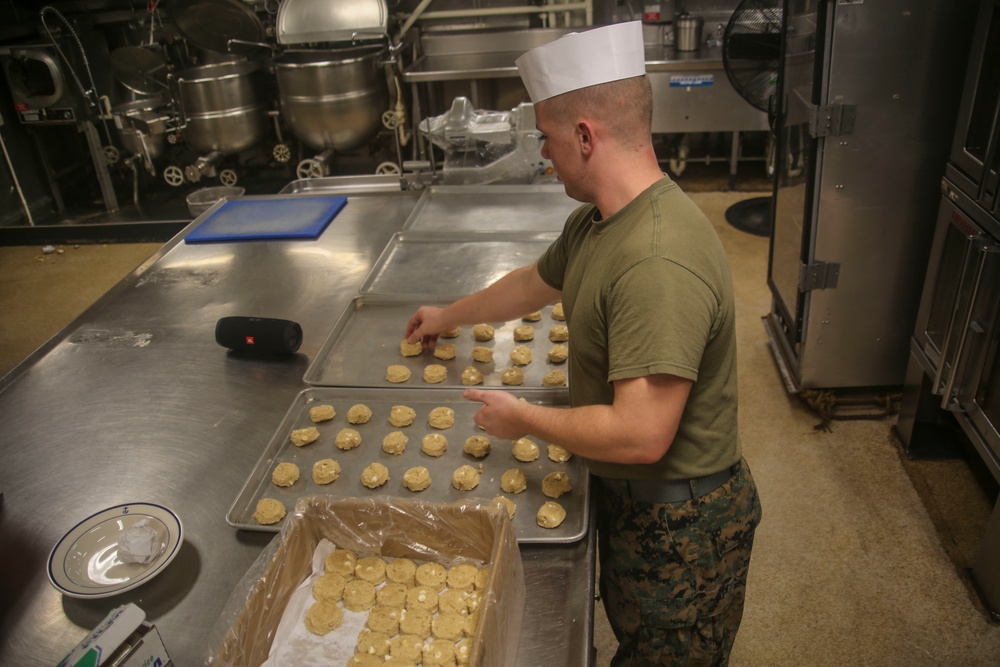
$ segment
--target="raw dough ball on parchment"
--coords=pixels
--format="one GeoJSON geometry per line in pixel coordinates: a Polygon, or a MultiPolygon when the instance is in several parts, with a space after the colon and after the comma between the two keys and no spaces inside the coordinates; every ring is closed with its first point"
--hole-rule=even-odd
{"type": "Polygon", "coordinates": [[[404,660],[407,660],[414,664],[421,662],[423,649],[424,638],[415,635],[405,634],[401,634],[391,640],[390,656],[404,660]]]}
{"type": "Polygon", "coordinates": [[[473,490],[479,484],[480,478],[480,472],[475,468],[469,465],[463,465],[454,472],[452,476],[452,486],[458,490],[465,491],[473,490]]]}
{"type": "Polygon", "coordinates": [[[329,554],[325,561],[325,571],[328,573],[336,573],[345,577],[345,579],[353,579],[355,570],[357,563],[357,556],[353,551],[345,549],[337,549],[329,554]]]}
{"type": "Polygon", "coordinates": [[[275,499],[264,498],[257,502],[255,511],[252,516],[260,525],[270,525],[278,522],[285,516],[286,510],[283,504],[275,499]]]}
{"type": "Polygon", "coordinates": [[[375,587],[371,582],[355,579],[348,582],[345,586],[343,601],[344,607],[352,611],[360,612],[367,611],[374,605],[376,597],[376,591],[375,587]]]}
{"type": "Polygon", "coordinates": [[[547,357],[550,363],[560,363],[565,362],[568,357],[568,346],[559,343],[554,345],[548,350],[547,357]]]}
{"type": "Polygon", "coordinates": [[[468,454],[478,458],[484,458],[490,454],[492,447],[491,441],[488,437],[479,435],[472,435],[465,441],[463,451],[468,454]]]}
{"type": "Polygon", "coordinates": [[[343,612],[341,608],[334,603],[323,601],[316,601],[309,609],[306,614],[304,622],[306,629],[312,633],[318,635],[324,635],[339,627],[343,619],[343,612]]]}
{"type": "Polygon", "coordinates": [[[382,445],[382,449],[387,453],[396,456],[402,455],[406,448],[408,441],[408,437],[400,431],[394,431],[385,436],[382,445]]]}
{"type": "Polygon", "coordinates": [[[388,656],[390,648],[390,637],[388,634],[374,631],[369,628],[364,628],[359,635],[356,650],[356,655],[365,655],[376,656],[384,662],[385,657],[388,656]]]}
{"type": "Polygon", "coordinates": [[[413,561],[407,558],[398,558],[389,562],[386,567],[386,577],[389,582],[393,583],[404,584],[408,586],[412,586],[417,566],[413,561]]]}
{"type": "Polygon", "coordinates": [[[401,383],[405,382],[409,379],[411,374],[409,369],[405,366],[399,365],[390,365],[387,369],[385,377],[386,380],[391,383],[401,383]]]}
{"type": "Polygon", "coordinates": [[[342,599],[347,580],[344,576],[335,572],[329,572],[318,577],[313,586],[313,595],[315,599],[328,602],[335,603],[342,599]]]}
{"type": "Polygon", "coordinates": [[[550,341],[555,342],[565,342],[569,340],[569,335],[568,328],[564,325],[554,325],[550,331],[549,336],[550,341]]]}
{"type": "Polygon", "coordinates": [[[405,608],[408,610],[419,609],[428,611],[433,613],[437,610],[439,597],[438,593],[434,588],[425,585],[421,585],[407,590],[405,608]]]}
{"type": "Polygon", "coordinates": [[[536,322],[541,320],[542,315],[542,311],[535,311],[523,316],[522,319],[523,321],[532,322],[536,322]]]}
{"type": "Polygon", "coordinates": [[[318,423],[333,419],[336,415],[336,411],[332,405],[321,405],[310,408],[309,413],[311,421],[318,423]]]}
{"type": "Polygon", "coordinates": [[[407,406],[396,405],[391,408],[388,420],[393,426],[400,427],[408,426],[414,422],[416,415],[415,410],[407,406]]]}
{"type": "Polygon", "coordinates": [[[418,585],[432,588],[437,591],[442,591],[445,587],[447,579],[447,572],[442,564],[431,562],[420,565],[415,572],[415,580],[418,585]]]}
{"type": "Polygon", "coordinates": [[[355,568],[355,574],[356,578],[369,582],[377,586],[385,581],[386,563],[383,559],[377,556],[370,556],[359,559],[355,568]]]}
{"type": "Polygon", "coordinates": [[[284,462],[278,464],[272,474],[272,481],[276,486],[283,487],[290,487],[300,478],[300,472],[298,467],[295,463],[284,462]]]}
{"type": "Polygon", "coordinates": [[[459,336],[461,332],[461,327],[455,327],[455,328],[443,331],[439,335],[440,337],[445,338],[455,338],[459,336]]]}
{"type": "Polygon", "coordinates": [[[424,490],[430,486],[431,482],[429,471],[426,467],[420,466],[408,469],[403,476],[403,486],[409,490],[414,492],[418,492],[424,490]]]}
{"type": "Polygon", "coordinates": [[[341,468],[338,462],[332,459],[327,458],[318,461],[313,465],[312,472],[313,481],[317,484],[322,485],[328,484],[338,479],[341,473],[341,468]]]}
{"type": "Polygon", "coordinates": [[[319,431],[314,427],[305,427],[307,428],[293,430],[290,435],[290,439],[293,444],[299,447],[309,444],[315,441],[319,438],[319,431]]]}
{"type": "Polygon", "coordinates": [[[449,589],[465,591],[470,591],[473,589],[478,568],[470,563],[460,563],[455,565],[448,571],[447,580],[447,584],[449,589]]]}
{"type": "Polygon", "coordinates": [[[513,519],[516,513],[516,507],[515,503],[508,498],[502,495],[497,495],[492,499],[503,504],[507,512],[509,519],[513,519]]]}
{"type": "Polygon", "coordinates": [[[482,363],[489,363],[493,361],[494,349],[489,347],[481,346],[474,346],[471,354],[474,361],[482,363]]]}
{"type": "Polygon", "coordinates": [[[567,377],[564,371],[559,369],[545,373],[542,380],[542,385],[546,387],[550,387],[567,386],[567,377]]]}
{"type": "Polygon", "coordinates": [[[516,494],[522,492],[526,489],[526,476],[519,468],[512,468],[504,472],[501,478],[501,488],[504,492],[516,494]]]}
{"type": "Polygon", "coordinates": [[[482,384],[484,380],[483,374],[478,370],[472,366],[467,366],[462,373],[461,378],[462,385],[471,386],[482,384]]]}
{"type": "Polygon", "coordinates": [[[385,483],[388,479],[388,469],[382,463],[374,462],[363,470],[361,477],[362,484],[368,488],[373,489],[377,488],[385,483]]]}
{"type": "Polygon", "coordinates": [[[446,667],[452,665],[456,665],[455,650],[455,645],[453,641],[444,639],[436,639],[424,648],[423,655],[423,665],[427,667],[446,667]]]}
{"type": "Polygon", "coordinates": [[[559,503],[552,501],[548,501],[541,506],[536,515],[536,522],[540,527],[547,528],[556,528],[566,519],[566,511],[559,503]]]}
{"type": "Polygon", "coordinates": [[[364,424],[368,422],[372,416],[372,412],[370,408],[363,404],[356,404],[349,409],[347,415],[347,421],[352,424],[364,424]]]}
{"type": "Polygon", "coordinates": [[[426,367],[423,373],[423,378],[426,383],[435,384],[443,382],[447,377],[447,367],[437,364],[431,364],[426,367]]]}
{"type": "Polygon", "coordinates": [[[436,638],[450,640],[454,641],[463,638],[465,631],[465,617],[455,612],[445,612],[435,616],[432,620],[432,633],[436,638]]]}
{"type": "Polygon", "coordinates": [[[551,473],[545,476],[542,483],[542,490],[544,495],[556,499],[572,490],[568,474],[560,471],[551,473]]]}
{"type": "Polygon", "coordinates": [[[387,568],[387,577],[390,582],[377,590],[377,606],[395,608],[402,608],[405,604],[405,596],[410,586],[405,583],[399,583],[393,582],[390,575],[390,571],[391,562],[387,568]]]}
{"type": "Polygon", "coordinates": [[[455,358],[457,353],[456,350],[456,346],[452,344],[440,344],[435,347],[433,355],[436,358],[444,360],[450,360],[455,358]]]}
{"type": "Polygon", "coordinates": [[[534,327],[530,325],[519,325],[514,328],[513,333],[513,337],[514,341],[531,341],[534,337],[534,327]]]}
{"type": "Polygon", "coordinates": [[[385,659],[379,656],[363,654],[356,654],[347,661],[347,667],[385,667],[385,659]]]}
{"type": "Polygon", "coordinates": [[[339,449],[346,451],[358,447],[361,443],[362,439],[360,434],[356,429],[346,428],[340,431],[335,438],[335,446],[339,449]]]}
{"type": "Polygon", "coordinates": [[[367,627],[374,632],[383,633],[390,637],[394,636],[398,633],[399,625],[399,620],[402,609],[389,607],[376,607],[372,609],[366,623],[367,627]]]}
{"type": "Polygon", "coordinates": [[[562,302],[557,302],[553,307],[551,312],[552,318],[558,321],[565,321],[564,308],[562,302]]]}
{"type": "Polygon", "coordinates": [[[530,364],[533,359],[533,354],[531,349],[526,346],[520,345],[513,348],[510,353],[510,360],[516,365],[521,366],[530,364]]]}
{"type": "Polygon", "coordinates": [[[455,415],[454,410],[448,407],[437,407],[430,411],[428,419],[428,424],[435,429],[447,429],[453,427],[455,420],[455,415]]]}
{"type": "Polygon", "coordinates": [[[551,461],[563,463],[567,462],[574,456],[569,451],[557,444],[549,444],[547,450],[547,456],[551,461]]]}
{"type": "Polygon", "coordinates": [[[494,329],[491,325],[485,324],[478,324],[473,327],[473,332],[475,340],[483,342],[493,340],[494,336],[494,329]]]}
{"type": "Polygon", "coordinates": [[[407,357],[418,356],[422,353],[423,349],[422,343],[419,340],[414,343],[410,343],[404,340],[400,344],[400,351],[402,356],[407,357]]]}
{"type": "Polygon", "coordinates": [[[524,376],[523,372],[520,368],[516,367],[509,368],[503,371],[501,378],[502,384],[512,386],[519,386],[523,384],[524,376]]]}
{"type": "Polygon", "coordinates": [[[468,592],[461,590],[454,590],[450,589],[440,593],[438,604],[441,612],[456,612],[464,615],[468,613],[468,592]]]}
{"type": "Polygon", "coordinates": [[[410,609],[408,608],[403,610],[400,619],[400,634],[413,635],[419,637],[422,641],[430,637],[432,612],[425,609],[410,609]]]}
{"type": "Polygon", "coordinates": [[[524,437],[514,441],[512,453],[515,458],[523,462],[530,462],[534,461],[539,457],[540,453],[539,447],[528,438],[524,437]]]}
{"type": "Polygon", "coordinates": [[[443,435],[436,433],[425,435],[422,441],[421,450],[426,454],[433,457],[440,457],[446,452],[448,445],[447,439],[443,435]]]}

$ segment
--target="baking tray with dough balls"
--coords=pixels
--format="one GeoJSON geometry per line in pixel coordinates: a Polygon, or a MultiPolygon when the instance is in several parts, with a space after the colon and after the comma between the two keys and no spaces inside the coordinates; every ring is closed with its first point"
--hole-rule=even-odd
{"type": "MultiPolygon", "coordinates": [[[[584,461],[539,439],[524,444],[490,437],[475,425],[474,417],[481,404],[464,400],[462,388],[408,388],[394,389],[335,387],[315,387],[304,390],[295,398],[228,511],[227,522],[240,529],[278,532],[300,497],[326,494],[345,497],[408,498],[447,503],[472,499],[498,500],[508,509],[519,542],[573,542],[583,537],[586,531],[589,499],[589,479],[584,461]],[[538,513],[548,503],[557,503],[566,514],[555,526],[548,510],[540,520],[538,513]],[[520,482],[516,487],[504,483],[512,470],[520,482]],[[300,432],[309,429],[315,430],[304,444],[300,432]]],[[[510,390],[515,396],[536,404],[554,407],[568,406],[568,394],[564,389],[547,391],[510,390]]]]}
{"type": "Polygon", "coordinates": [[[419,344],[409,345],[403,340],[408,320],[421,305],[446,305],[446,301],[373,295],[357,296],[343,313],[304,376],[305,382],[313,386],[419,388],[453,388],[469,386],[547,391],[564,389],[572,379],[567,376],[567,358],[570,342],[557,304],[547,306],[536,313],[507,322],[494,322],[463,326],[450,337],[441,336],[434,347],[425,349],[419,344]]]}

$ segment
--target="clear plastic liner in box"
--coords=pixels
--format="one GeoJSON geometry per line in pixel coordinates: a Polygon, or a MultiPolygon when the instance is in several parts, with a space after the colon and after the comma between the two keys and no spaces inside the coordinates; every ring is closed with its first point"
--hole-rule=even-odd
{"type": "Polygon", "coordinates": [[[311,574],[313,551],[323,538],[342,548],[379,556],[448,563],[461,559],[488,563],[490,571],[481,606],[479,623],[472,639],[471,667],[512,667],[515,663],[525,596],[524,575],[516,538],[505,509],[499,502],[480,500],[445,504],[400,500],[384,497],[366,499],[325,496],[301,497],[276,538],[267,546],[238,583],[210,635],[210,650],[204,665],[232,667],[258,667],[267,658],[287,602],[298,586],[311,574]]]}

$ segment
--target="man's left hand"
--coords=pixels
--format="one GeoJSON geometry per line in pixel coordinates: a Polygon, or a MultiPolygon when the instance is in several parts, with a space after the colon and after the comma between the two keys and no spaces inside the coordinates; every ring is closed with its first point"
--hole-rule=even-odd
{"type": "Polygon", "coordinates": [[[514,440],[527,435],[515,414],[524,406],[516,397],[505,391],[485,390],[470,388],[464,391],[464,397],[468,400],[482,403],[483,407],[478,410],[474,418],[477,425],[484,429],[488,434],[497,438],[514,440]]]}

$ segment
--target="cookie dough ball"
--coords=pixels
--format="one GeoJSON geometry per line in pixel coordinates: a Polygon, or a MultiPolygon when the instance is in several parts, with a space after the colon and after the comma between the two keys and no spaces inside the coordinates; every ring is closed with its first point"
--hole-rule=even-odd
{"type": "Polygon", "coordinates": [[[310,419],[315,423],[319,423],[331,420],[336,416],[336,411],[332,405],[321,405],[310,408],[309,413],[310,419]]]}
{"type": "Polygon", "coordinates": [[[418,637],[422,640],[429,638],[431,631],[431,624],[432,612],[425,609],[408,609],[404,609],[400,617],[400,634],[413,635],[418,637]]]}
{"type": "Polygon", "coordinates": [[[406,443],[410,441],[402,431],[394,431],[382,439],[382,451],[393,456],[398,456],[406,451],[406,443]]]}
{"type": "Polygon", "coordinates": [[[416,570],[416,564],[411,560],[407,558],[398,558],[388,563],[386,567],[386,577],[389,582],[393,583],[404,584],[408,586],[412,586],[416,570]]]}
{"type": "Polygon", "coordinates": [[[455,612],[463,615],[468,613],[467,592],[460,590],[452,590],[450,589],[443,592],[439,595],[439,608],[442,613],[447,612],[455,612]]]}
{"type": "Polygon", "coordinates": [[[511,468],[502,474],[501,479],[501,488],[504,492],[516,494],[522,492],[526,489],[526,475],[518,468],[511,468]]]}
{"type": "Polygon", "coordinates": [[[482,596],[482,591],[486,589],[489,580],[490,570],[489,566],[484,566],[478,570],[476,578],[476,590],[470,596],[470,611],[475,611],[478,607],[478,602],[482,596]]]}
{"type": "Polygon", "coordinates": [[[360,434],[356,429],[346,428],[340,431],[335,438],[335,446],[339,449],[346,451],[358,447],[361,443],[362,438],[360,434]]]}
{"type": "Polygon", "coordinates": [[[549,336],[550,341],[555,342],[565,342],[569,340],[569,335],[568,328],[564,325],[554,325],[550,331],[549,336]]]}
{"type": "Polygon", "coordinates": [[[312,478],[315,483],[321,485],[329,484],[338,479],[341,473],[341,468],[338,462],[332,459],[327,458],[317,461],[312,468],[312,478]]]}
{"type": "Polygon", "coordinates": [[[367,581],[355,579],[348,582],[345,586],[343,597],[343,603],[344,607],[351,611],[360,612],[368,611],[374,605],[376,597],[376,590],[374,585],[367,581]]]}
{"type": "Polygon", "coordinates": [[[463,371],[461,375],[461,381],[464,386],[472,386],[482,384],[484,380],[483,374],[478,370],[472,366],[467,366],[463,371]]]}
{"type": "Polygon", "coordinates": [[[420,586],[429,587],[437,591],[444,589],[447,581],[447,571],[441,564],[431,562],[420,565],[415,572],[415,581],[420,586]]]}
{"type": "Polygon", "coordinates": [[[569,351],[567,346],[558,342],[550,348],[547,354],[548,361],[554,363],[562,363],[567,360],[569,351]]]}
{"type": "Polygon", "coordinates": [[[341,625],[343,618],[343,612],[341,608],[334,603],[323,601],[316,601],[309,609],[306,614],[304,622],[305,627],[310,632],[317,635],[325,635],[337,628],[341,625]]]}
{"type": "Polygon", "coordinates": [[[461,327],[457,326],[452,329],[445,330],[438,335],[443,338],[456,338],[460,335],[461,331],[461,327]]]}
{"type": "Polygon", "coordinates": [[[449,667],[456,664],[455,651],[455,645],[453,641],[444,639],[436,639],[424,648],[423,655],[423,665],[426,667],[449,667]]]}
{"type": "Polygon", "coordinates": [[[328,573],[335,573],[339,574],[347,579],[353,579],[357,561],[357,556],[353,551],[345,549],[337,549],[329,554],[325,561],[325,571],[328,573]]]}
{"type": "Polygon", "coordinates": [[[404,487],[413,492],[417,492],[422,491],[429,487],[431,483],[431,479],[428,468],[422,466],[419,466],[408,469],[404,474],[402,483],[404,487]]]}
{"type": "Polygon", "coordinates": [[[479,484],[480,478],[480,472],[475,468],[469,465],[463,465],[454,472],[452,476],[452,484],[455,489],[462,491],[468,491],[473,489],[479,484]]]}
{"type": "Polygon", "coordinates": [[[402,455],[406,448],[408,441],[408,437],[400,431],[395,431],[390,433],[383,438],[382,449],[387,453],[395,456],[402,455]]]}
{"type": "Polygon", "coordinates": [[[257,503],[253,518],[259,525],[271,525],[280,521],[286,515],[286,510],[283,504],[279,501],[268,498],[263,498],[257,503]]]}
{"type": "Polygon", "coordinates": [[[290,440],[295,446],[300,447],[311,443],[315,441],[319,438],[319,431],[314,427],[308,427],[306,428],[293,430],[290,435],[290,440]]]}
{"type": "Polygon", "coordinates": [[[415,410],[407,406],[402,406],[398,405],[391,408],[388,420],[393,426],[400,427],[408,426],[414,422],[416,414],[415,410]]]}
{"type": "Polygon", "coordinates": [[[380,487],[388,480],[388,469],[382,463],[374,462],[363,470],[361,477],[362,484],[368,488],[373,489],[380,487]]]}
{"type": "Polygon", "coordinates": [[[390,365],[387,369],[385,377],[386,380],[391,383],[403,383],[409,380],[411,375],[410,371],[406,366],[400,365],[390,365]]]}
{"type": "Polygon", "coordinates": [[[556,499],[572,490],[568,474],[564,472],[554,472],[545,476],[542,483],[542,490],[544,495],[556,499]]]}
{"type": "Polygon", "coordinates": [[[456,644],[455,650],[456,664],[457,667],[465,667],[471,664],[471,656],[472,644],[469,639],[465,639],[456,644]]]}
{"type": "Polygon", "coordinates": [[[423,373],[423,378],[426,383],[435,384],[443,382],[447,377],[447,368],[444,366],[436,364],[431,364],[426,367],[423,373]]]}
{"type": "Polygon", "coordinates": [[[437,407],[430,411],[428,419],[428,424],[435,429],[447,429],[453,427],[455,420],[455,413],[453,409],[446,407],[437,407]]]}
{"type": "Polygon", "coordinates": [[[457,353],[456,350],[456,346],[452,344],[438,344],[435,348],[433,356],[439,359],[446,360],[450,360],[455,358],[457,353]]]}
{"type": "Polygon", "coordinates": [[[519,386],[523,384],[524,378],[523,370],[515,366],[516,367],[509,368],[503,371],[501,378],[502,384],[512,386],[519,386]]]}
{"type": "Polygon", "coordinates": [[[523,321],[532,322],[536,322],[540,321],[542,316],[542,312],[540,310],[523,316],[522,319],[523,321]]]}
{"type": "Polygon", "coordinates": [[[464,591],[470,591],[473,589],[476,575],[478,571],[477,567],[468,563],[459,563],[449,569],[447,577],[447,585],[449,589],[464,591]]]}
{"type": "Polygon", "coordinates": [[[513,454],[515,458],[523,462],[530,462],[534,461],[539,457],[540,453],[539,447],[532,441],[525,437],[514,441],[513,450],[513,454]]]}
{"type": "Polygon", "coordinates": [[[551,314],[553,319],[560,321],[565,321],[564,308],[562,302],[558,302],[553,306],[551,314]]]}
{"type": "Polygon", "coordinates": [[[489,347],[481,346],[475,346],[472,350],[472,357],[474,361],[481,363],[491,363],[493,360],[494,349],[489,347]]]}
{"type": "Polygon", "coordinates": [[[465,619],[465,630],[467,635],[472,636],[476,635],[476,630],[478,626],[480,615],[478,611],[472,611],[465,619]]]}
{"type": "Polygon", "coordinates": [[[438,609],[438,604],[439,596],[437,590],[429,586],[419,585],[407,591],[406,597],[405,608],[409,610],[418,609],[428,611],[432,613],[438,609]]]}
{"type": "Polygon", "coordinates": [[[494,329],[491,325],[485,324],[478,324],[473,327],[473,332],[475,340],[482,342],[493,340],[494,336],[494,329]]]}
{"type": "Polygon", "coordinates": [[[555,462],[564,463],[569,461],[573,455],[569,451],[557,444],[549,444],[547,450],[547,455],[549,459],[555,462]]]}
{"type": "Polygon", "coordinates": [[[534,327],[530,325],[519,325],[514,328],[513,333],[513,339],[516,341],[531,341],[534,337],[534,327]]]}
{"type": "Polygon", "coordinates": [[[559,503],[552,501],[548,501],[541,506],[536,515],[536,522],[540,527],[550,529],[558,527],[565,519],[566,515],[566,511],[559,503]]]}
{"type": "Polygon", "coordinates": [[[367,423],[372,416],[372,412],[370,408],[363,404],[356,404],[349,409],[347,415],[347,421],[352,424],[358,425],[367,423]]]}
{"type": "Polygon", "coordinates": [[[389,607],[376,607],[372,609],[366,622],[366,626],[374,632],[382,633],[390,637],[394,636],[398,634],[399,624],[399,620],[402,609],[389,607]]]}
{"type": "Polygon", "coordinates": [[[531,349],[526,346],[520,345],[513,348],[510,353],[510,358],[513,364],[520,366],[529,364],[533,359],[533,354],[531,349]]]}
{"type": "Polygon", "coordinates": [[[472,455],[477,458],[484,458],[490,454],[492,447],[491,441],[488,437],[479,435],[473,435],[466,439],[463,450],[466,454],[472,455]]]}
{"type": "Polygon", "coordinates": [[[345,577],[340,574],[331,572],[324,574],[317,578],[313,586],[313,597],[317,600],[335,603],[342,599],[344,591],[347,581],[345,577]]]}
{"type": "Polygon", "coordinates": [[[447,439],[443,435],[434,433],[426,435],[422,440],[421,451],[430,456],[435,457],[440,457],[446,452],[448,445],[447,439]]]}
{"type": "Polygon", "coordinates": [[[454,641],[462,638],[465,633],[465,617],[455,612],[444,612],[432,618],[432,633],[436,638],[450,640],[454,641]]]}
{"type": "Polygon", "coordinates": [[[369,556],[358,560],[355,569],[355,578],[367,581],[377,586],[385,581],[386,563],[383,559],[377,556],[369,556]]]}
{"type": "Polygon", "coordinates": [[[356,655],[364,655],[375,656],[384,661],[385,657],[388,656],[390,648],[390,638],[388,634],[374,631],[369,628],[364,628],[359,635],[356,650],[356,655]]]}
{"type": "Polygon", "coordinates": [[[415,635],[402,634],[391,640],[390,652],[390,656],[416,664],[422,661],[423,645],[424,639],[415,635]]]}
{"type": "Polygon", "coordinates": [[[422,353],[423,349],[422,343],[418,340],[417,342],[413,343],[403,340],[400,344],[400,352],[402,356],[407,357],[419,356],[422,353]]]}
{"type": "Polygon", "coordinates": [[[385,667],[385,659],[379,656],[363,654],[356,654],[349,659],[347,663],[347,667],[385,667]]]}
{"type": "MultiPolygon", "coordinates": [[[[396,583],[391,581],[377,590],[376,599],[377,606],[381,607],[402,608],[405,604],[405,597],[410,585],[403,583],[396,583]]],[[[386,574],[389,579],[391,562],[387,567],[386,574]]]]}
{"type": "Polygon", "coordinates": [[[510,520],[514,520],[513,519],[516,513],[516,507],[515,503],[506,497],[502,495],[498,495],[493,498],[493,500],[501,503],[505,508],[507,513],[510,520]]]}
{"type": "Polygon", "coordinates": [[[298,467],[295,463],[284,462],[278,464],[272,473],[272,481],[276,486],[283,487],[290,487],[300,478],[300,472],[298,467]]]}
{"type": "Polygon", "coordinates": [[[567,386],[567,376],[563,370],[553,370],[544,374],[542,381],[542,385],[548,387],[567,386]]]}

